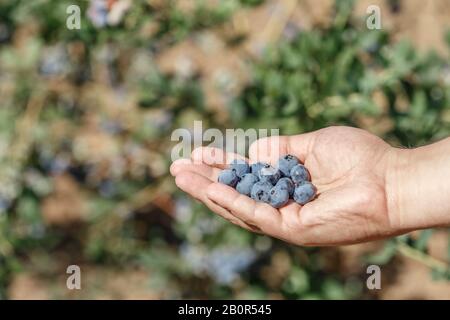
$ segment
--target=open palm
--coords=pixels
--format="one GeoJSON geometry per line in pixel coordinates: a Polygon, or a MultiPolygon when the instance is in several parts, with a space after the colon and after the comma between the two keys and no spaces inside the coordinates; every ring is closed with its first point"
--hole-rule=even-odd
{"type": "Polygon", "coordinates": [[[310,171],[312,181],[318,190],[318,198],[303,206],[291,201],[284,207],[276,209],[267,204],[256,202],[250,198],[240,194],[232,188],[216,182],[218,175],[234,155],[226,154],[221,149],[199,148],[193,151],[191,159],[176,160],[171,167],[171,172],[176,178],[177,186],[205,204],[213,211],[232,222],[249,230],[269,235],[298,245],[332,245],[353,243],[386,237],[399,233],[396,223],[397,219],[389,214],[388,205],[389,201],[386,189],[386,175],[392,148],[381,139],[363,130],[347,127],[331,127],[300,135],[277,137],[278,143],[276,150],[270,142],[273,137],[258,140],[249,149],[250,162],[263,161],[275,165],[280,155],[292,154],[298,157],[310,171]]]}

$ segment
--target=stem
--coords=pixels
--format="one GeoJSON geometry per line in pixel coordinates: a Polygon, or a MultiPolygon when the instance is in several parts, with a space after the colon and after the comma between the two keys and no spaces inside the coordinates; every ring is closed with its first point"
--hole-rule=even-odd
{"type": "Polygon", "coordinates": [[[422,263],[430,268],[440,271],[446,272],[450,269],[448,263],[444,262],[426,254],[407,245],[403,243],[397,243],[397,250],[405,256],[415,260],[422,263]]]}

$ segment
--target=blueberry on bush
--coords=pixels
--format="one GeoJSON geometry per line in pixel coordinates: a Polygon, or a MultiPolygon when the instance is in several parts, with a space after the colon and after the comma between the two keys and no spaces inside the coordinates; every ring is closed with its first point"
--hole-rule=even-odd
{"type": "Polygon", "coordinates": [[[260,169],[259,173],[259,177],[260,181],[266,181],[272,184],[274,186],[281,177],[281,172],[276,168],[275,168],[268,164],[266,164],[260,169]]]}
{"type": "Polygon", "coordinates": [[[239,177],[237,175],[235,170],[230,169],[226,169],[221,172],[218,178],[218,180],[219,182],[232,187],[235,187],[239,181],[239,177]]]}
{"type": "Polygon", "coordinates": [[[253,185],[251,192],[251,198],[256,201],[261,202],[269,202],[269,197],[270,199],[269,193],[273,186],[268,182],[266,181],[259,181],[253,185]]]}
{"type": "Polygon", "coordinates": [[[248,174],[243,175],[241,179],[238,183],[236,187],[236,190],[240,193],[245,195],[250,196],[252,188],[255,183],[259,181],[259,178],[255,175],[251,173],[246,173],[248,174]]]}
{"type": "Polygon", "coordinates": [[[282,187],[278,185],[276,185],[270,190],[269,195],[269,202],[271,206],[275,208],[279,208],[283,206],[288,202],[289,198],[289,193],[287,189],[282,187]]]}
{"type": "Polygon", "coordinates": [[[250,173],[250,168],[248,164],[245,160],[239,159],[234,159],[230,164],[229,169],[234,170],[239,178],[242,178],[245,174],[250,173]]]}
{"type": "Polygon", "coordinates": [[[300,183],[296,185],[293,196],[294,201],[298,203],[299,204],[303,205],[310,201],[315,197],[316,193],[316,187],[311,183],[307,181],[301,181],[300,183]]]}
{"type": "Polygon", "coordinates": [[[282,157],[278,160],[278,168],[282,174],[286,177],[290,177],[290,172],[292,168],[296,165],[300,163],[299,159],[296,157],[292,155],[289,154],[282,157]]]}
{"type": "Polygon", "coordinates": [[[303,181],[309,181],[310,179],[310,175],[306,167],[301,164],[297,164],[292,168],[290,172],[290,176],[292,180],[295,184],[298,184],[303,181]]]}

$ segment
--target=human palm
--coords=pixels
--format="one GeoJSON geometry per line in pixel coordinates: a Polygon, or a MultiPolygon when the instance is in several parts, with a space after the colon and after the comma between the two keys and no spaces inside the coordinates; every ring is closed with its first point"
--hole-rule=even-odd
{"type": "Polygon", "coordinates": [[[204,203],[213,211],[232,222],[249,230],[269,235],[298,245],[331,245],[355,243],[384,237],[399,233],[392,223],[397,219],[389,215],[386,176],[392,148],[381,139],[363,130],[347,127],[331,127],[301,135],[276,137],[279,141],[275,148],[270,142],[272,138],[260,139],[251,146],[249,152],[250,162],[263,161],[275,165],[281,155],[292,154],[298,157],[310,171],[313,184],[318,188],[317,198],[303,206],[291,201],[284,207],[276,209],[267,204],[256,202],[250,198],[240,194],[232,188],[216,182],[220,172],[234,155],[223,153],[220,149],[206,148],[199,148],[193,151],[191,159],[176,160],[171,167],[171,172],[176,178],[176,184],[183,190],[204,203]]]}

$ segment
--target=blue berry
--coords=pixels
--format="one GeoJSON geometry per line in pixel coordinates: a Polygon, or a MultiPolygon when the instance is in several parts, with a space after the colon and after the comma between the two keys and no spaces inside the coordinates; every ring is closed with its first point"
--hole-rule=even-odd
{"type": "Polygon", "coordinates": [[[232,187],[234,188],[239,181],[239,177],[237,175],[235,170],[226,169],[221,172],[218,178],[218,180],[219,182],[232,187]]]}
{"type": "Polygon", "coordinates": [[[261,169],[262,168],[266,165],[265,164],[261,162],[258,162],[251,165],[251,173],[259,177],[259,173],[261,169]]]}
{"type": "Polygon", "coordinates": [[[245,195],[250,196],[252,188],[255,183],[259,181],[259,178],[255,175],[251,173],[248,173],[243,176],[239,182],[236,187],[236,190],[240,193],[245,195]]]}
{"type": "Polygon", "coordinates": [[[229,169],[234,170],[239,178],[242,178],[245,174],[250,173],[250,168],[248,164],[245,160],[239,159],[237,159],[232,161],[229,167],[229,169]]]}
{"type": "Polygon", "coordinates": [[[295,186],[291,179],[287,177],[283,177],[277,182],[276,186],[278,186],[287,190],[289,195],[290,196],[292,197],[295,187],[295,186]]]}
{"type": "Polygon", "coordinates": [[[288,202],[289,198],[289,194],[287,190],[287,189],[277,185],[272,188],[269,193],[269,203],[272,207],[277,208],[279,208],[283,206],[288,202]]]}
{"type": "Polygon", "coordinates": [[[259,172],[259,177],[260,181],[266,181],[272,184],[274,186],[281,177],[281,173],[278,169],[273,167],[268,164],[266,164],[261,168],[259,172]]]}
{"type": "Polygon", "coordinates": [[[251,192],[251,198],[256,201],[261,202],[268,202],[270,197],[269,194],[270,191],[273,186],[268,182],[259,181],[253,185],[251,192]]]}
{"type": "Polygon", "coordinates": [[[317,191],[315,186],[311,183],[307,181],[301,181],[300,183],[296,185],[293,196],[294,201],[298,203],[299,204],[303,205],[307,203],[312,200],[315,196],[317,191]]]}
{"type": "Polygon", "coordinates": [[[300,163],[299,159],[297,157],[288,154],[282,157],[278,160],[278,168],[285,177],[290,177],[290,172],[292,168],[296,165],[300,163]]]}
{"type": "Polygon", "coordinates": [[[303,181],[309,181],[310,179],[310,175],[307,169],[301,164],[297,164],[291,169],[290,174],[292,181],[296,184],[298,184],[303,181]]]}

